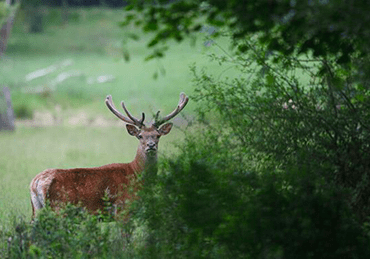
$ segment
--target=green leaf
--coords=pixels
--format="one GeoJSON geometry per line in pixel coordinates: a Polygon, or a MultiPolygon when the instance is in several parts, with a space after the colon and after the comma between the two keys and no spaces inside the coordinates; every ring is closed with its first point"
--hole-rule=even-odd
{"type": "Polygon", "coordinates": [[[126,6],[125,9],[126,11],[130,11],[134,9],[135,6],[132,4],[130,4],[126,6]]]}
{"type": "Polygon", "coordinates": [[[241,44],[238,46],[238,50],[242,53],[244,53],[249,50],[249,46],[246,44],[241,44]]]}
{"type": "Polygon", "coordinates": [[[152,21],[148,23],[143,27],[144,32],[148,32],[157,30],[158,29],[158,25],[156,21],[152,21]]]}
{"type": "Polygon", "coordinates": [[[357,99],[355,100],[358,100],[360,102],[364,102],[365,98],[366,97],[362,94],[357,94],[355,98],[357,99]]]}
{"type": "Polygon", "coordinates": [[[147,46],[150,48],[158,44],[159,41],[158,38],[155,38],[149,42],[147,46]]]}
{"type": "Polygon", "coordinates": [[[269,73],[266,77],[267,83],[269,85],[273,85],[275,81],[274,76],[270,74],[269,73]]]}

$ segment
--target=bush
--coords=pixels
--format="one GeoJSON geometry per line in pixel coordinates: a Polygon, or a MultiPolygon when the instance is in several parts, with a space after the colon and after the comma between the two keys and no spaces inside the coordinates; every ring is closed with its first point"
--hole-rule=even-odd
{"type": "Polygon", "coordinates": [[[4,258],[124,258],[123,253],[125,241],[122,234],[122,226],[119,222],[99,223],[98,217],[88,214],[81,209],[68,204],[66,207],[57,213],[48,208],[41,210],[38,216],[33,223],[28,223],[21,220],[17,220],[14,227],[14,233],[9,233],[3,237],[2,243],[8,243],[4,258]]]}
{"type": "MultiPolygon", "coordinates": [[[[246,55],[236,53],[234,65],[239,68],[242,76],[231,79],[217,80],[203,72],[193,69],[198,93],[196,97],[203,105],[202,112],[216,111],[221,121],[221,127],[226,127],[238,150],[246,157],[248,162],[242,165],[247,166],[253,160],[260,165],[261,157],[272,163],[274,167],[284,170],[294,168],[298,171],[304,170],[323,177],[328,181],[350,190],[349,201],[361,220],[365,220],[370,213],[369,201],[370,195],[370,124],[369,81],[362,81],[355,75],[360,72],[353,67],[337,66],[334,58],[322,59],[313,59],[308,56],[283,57],[266,51],[262,45],[255,41],[245,45],[250,48],[246,55]]],[[[218,59],[222,62],[222,57],[218,59]]]]}
{"type": "Polygon", "coordinates": [[[218,80],[204,71],[193,70],[197,91],[193,99],[199,102],[199,117],[203,119],[196,132],[187,140],[178,157],[169,160],[160,166],[158,176],[147,177],[136,208],[131,227],[135,233],[135,224],[145,227],[144,248],[139,255],[145,258],[366,258],[370,257],[368,223],[370,190],[369,121],[370,112],[368,86],[353,75],[358,72],[355,68],[336,65],[335,59],[313,59],[308,56],[282,57],[266,51],[259,41],[243,42],[243,53],[213,58],[221,64],[228,62],[240,69],[240,76],[218,80]]]}
{"type": "Polygon", "coordinates": [[[341,187],[325,182],[323,178],[306,171],[297,171],[295,167],[286,172],[268,169],[258,171],[235,171],[236,167],[228,166],[236,162],[230,159],[227,151],[209,143],[209,135],[202,135],[195,139],[188,141],[178,158],[161,164],[158,176],[146,177],[144,187],[140,194],[141,200],[134,202],[136,210],[128,227],[135,232],[135,225],[145,226],[144,249],[136,250],[142,258],[365,258],[370,255],[369,240],[361,225],[357,220],[347,200],[348,192],[341,187]]]}

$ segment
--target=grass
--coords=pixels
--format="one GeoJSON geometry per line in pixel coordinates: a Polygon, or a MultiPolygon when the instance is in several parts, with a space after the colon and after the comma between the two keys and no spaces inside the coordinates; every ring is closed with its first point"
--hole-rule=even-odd
{"type": "MultiPolygon", "coordinates": [[[[127,43],[126,47],[131,54],[130,62],[125,62],[121,54],[126,33],[136,32],[134,28],[124,30],[118,26],[118,22],[123,20],[124,12],[119,10],[93,8],[95,9],[71,9],[69,24],[62,25],[60,9],[45,9],[45,25],[44,32],[40,34],[26,34],[25,15],[21,10],[18,14],[12,34],[9,39],[6,54],[0,61],[0,82],[11,89],[13,105],[17,115],[31,117],[37,111],[53,111],[56,105],[61,106],[64,117],[83,111],[93,118],[100,115],[110,119],[116,119],[106,108],[104,101],[107,94],[112,94],[116,106],[123,99],[135,115],[145,111],[148,117],[159,109],[166,113],[170,112],[177,103],[180,92],[192,93],[191,74],[188,67],[194,63],[221,72],[217,65],[209,65],[209,60],[204,54],[210,51],[199,42],[194,48],[187,41],[171,49],[164,60],[145,62],[144,58],[149,54],[144,41],[148,36],[140,35],[142,40],[127,43]],[[55,87],[55,91],[45,92],[41,94],[31,94],[26,91],[42,87],[46,89],[50,88],[52,81],[62,72],[79,71],[82,75],[70,78],[55,87]],[[27,82],[26,75],[34,71],[57,64],[69,59],[73,62],[69,67],[60,68],[46,76],[27,82]],[[106,83],[86,83],[91,78],[96,78],[101,75],[111,75],[116,79],[106,83]],[[153,79],[154,73],[159,73],[158,79],[153,79]]],[[[128,162],[133,159],[137,146],[137,140],[127,135],[123,128],[67,127],[69,126],[38,128],[18,127],[14,133],[0,132],[0,230],[11,227],[11,222],[16,215],[28,220],[31,214],[29,191],[29,183],[36,174],[47,168],[61,168],[98,166],[114,162],[128,162]]],[[[179,130],[174,129],[172,133],[161,141],[161,150],[167,152],[174,151],[169,143],[177,141],[181,135],[179,130]]],[[[184,112],[190,114],[194,108],[191,100],[184,112]]]]}

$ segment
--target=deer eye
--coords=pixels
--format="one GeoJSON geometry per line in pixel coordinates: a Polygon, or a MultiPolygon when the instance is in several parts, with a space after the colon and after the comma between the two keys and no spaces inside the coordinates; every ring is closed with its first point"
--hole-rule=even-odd
{"type": "Polygon", "coordinates": [[[144,137],[142,135],[138,135],[137,137],[138,139],[142,139],[144,137]]]}

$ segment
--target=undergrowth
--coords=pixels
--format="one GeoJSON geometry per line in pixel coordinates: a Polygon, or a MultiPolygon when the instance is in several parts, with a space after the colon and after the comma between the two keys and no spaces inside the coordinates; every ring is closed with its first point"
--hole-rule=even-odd
{"type": "Polygon", "coordinates": [[[123,230],[123,225],[118,221],[114,221],[106,222],[99,220],[99,216],[94,216],[89,214],[80,208],[70,205],[68,205],[57,213],[53,211],[48,207],[40,211],[36,219],[32,223],[28,222],[21,218],[14,219],[13,228],[4,233],[0,233],[1,242],[1,246],[0,254],[2,258],[122,258],[126,240],[123,230]]]}

